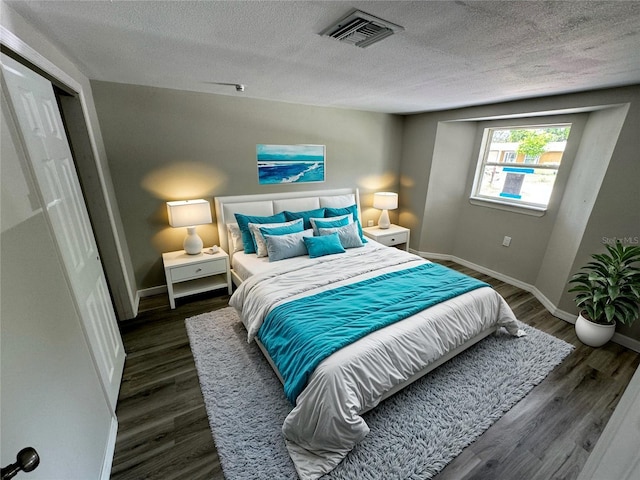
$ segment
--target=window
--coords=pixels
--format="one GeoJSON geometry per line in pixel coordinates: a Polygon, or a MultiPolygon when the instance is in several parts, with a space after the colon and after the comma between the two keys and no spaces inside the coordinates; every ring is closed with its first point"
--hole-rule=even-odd
{"type": "Polygon", "coordinates": [[[485,128],[471,198],[477,200],[484,200],[540,210],[545,210],[548,204],[562,159],[571,124],[557,124],[519,127],[485,128]]]}
{"type": "MultiPolygon", "coordinates": [[[[514,151],[505,151],[503,156],[504,162],[505,163],[515,163],[516,161],[516,152],[514,151]]],[[[489,158],[488,161],[490,161],[489,158]]]]}

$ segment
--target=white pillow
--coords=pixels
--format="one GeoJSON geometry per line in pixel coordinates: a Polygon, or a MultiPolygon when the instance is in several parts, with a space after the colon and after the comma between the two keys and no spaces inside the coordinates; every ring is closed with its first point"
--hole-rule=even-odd
{"type": "Polygon", "coordinates": [[[231,242],[229,247],[233,253],[241,251],[244,251],[244,246],[240,229],[237,223],[227,224],[227,228],[231,242]]]}
{"type": "Polygon", "coordinates": [[[303,223],[303,219],[297,219],[292,221],[286,222],[264,224],[250,223],[248,225],[250,231],[255,241],[256,245],[256,253],[258,257],[264,257],[268,256],[268,253],[266,241],[259,228],[267,228],[289,226],[303,223]]]}

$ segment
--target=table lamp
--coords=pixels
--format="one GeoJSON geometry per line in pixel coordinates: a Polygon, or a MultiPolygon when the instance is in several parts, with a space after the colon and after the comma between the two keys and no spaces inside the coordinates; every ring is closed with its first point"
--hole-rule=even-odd
{"type": "Polygon", "coordinates": [[[398,208],[398,194],[391,192],[378,192],[374,194],[373,207],[382,210],[382,212],[378,221],[378,227],[382,229],[388,229],[391,224],[389,219],[388,210],[398,208]]]}
{"type": "Polygon", "coordinates": [[[195,200],[175,201],[167,202],[167,206],[169,223],[172,227],[187,227],[187,235],[184,241],[183,247],[186,253],[192,255],[201,253],[203,246],[203,242],[196,232],[196,226],[212,222],[211,210],[209,202],[203,199],[197,199],[195,200]]]}

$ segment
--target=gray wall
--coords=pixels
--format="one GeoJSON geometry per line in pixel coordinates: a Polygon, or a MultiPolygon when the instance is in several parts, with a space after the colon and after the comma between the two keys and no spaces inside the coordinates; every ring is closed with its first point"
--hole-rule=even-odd
{"type": "MultiPolygon", "coordinates": [[[[173,229],[168,225],[165,202],[170,200],[231,195],[347,187],[360,187],[364,222],[377,219],[380,212],[371,208],[373,191],[398,190],[398,174],[402,141],[402,116],[255,100],[236,96],[223,96],[95,81],[91,83],[95,102],[136,278],[137,288],[142,289],[165,285],[160,253],[182,248],[184,229],[173,229]],[[276,144],[324,144],[327,155],[325,183],[282,186],[258,186],[255,148],[257,143],[276,144]]],[[[206,246],[219,242],[215,225],[197,227],[206,246]]],[[[391,211],[392,221],[397,221],[396,213],[391,211]]]]}
{"type": "MultiPolygon", "coordinates": [[[[567,312],[578,313],[566,288],[569,276],[588,260],[590,253],[604,251],[603,238],[640,237],[640,85],[448,111],[427,113],[405,117],[400,196],[404,199],[400,215],[401,223],[412,228],[411,247],[422,252],[452,255],[506,275],[536,288],[557,307],[567,312]],[[568,148],[547,213],[541,218],[469,204],[469,198],[479,143],[478,133],[485,122],[495,122],[505,117],[544,116],[550,112],[566,115],[579,115],[570,134],[579,133],[579,143],[568,148]],[[510,248],[500,246],[504,235],[514,237],[510,248]]],[[[619,328],[620,332],[638,340],[640,336],[640,321],[631,329],[619,328]]]]}

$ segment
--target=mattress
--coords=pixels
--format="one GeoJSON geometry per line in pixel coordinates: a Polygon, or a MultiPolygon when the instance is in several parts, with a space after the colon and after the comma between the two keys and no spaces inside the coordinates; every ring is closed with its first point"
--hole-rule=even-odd
{"type": "Polygon", "coordinates": [[[259,258],[256,254],[247,254],[243,252],[237,252],[233,254],[231,262],[231,267],[239,278],[244,281],[253,275],[261,273],[270,267],[268,257],[263,257],[259,258]]]}

